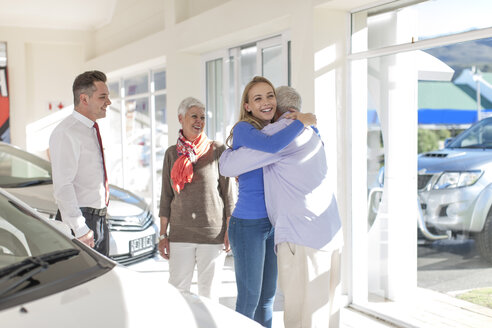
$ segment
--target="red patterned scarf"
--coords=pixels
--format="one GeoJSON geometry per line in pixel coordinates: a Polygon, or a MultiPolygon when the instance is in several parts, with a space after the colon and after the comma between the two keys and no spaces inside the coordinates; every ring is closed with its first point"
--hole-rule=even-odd
{"type": "Polygon", "coordinates": [[[192,142],[186,139],[183,134],[182,128],[179,132],[179,136],[177,140],[176,146],[179,157],[174,164],[171,171],[172,187],[179,193],[184,188],[184,184],[192,182],[193,174],[193,164],[202,156],[207,153],[210,148],[211,143],[207,136],[203,133],[192,142]]]}

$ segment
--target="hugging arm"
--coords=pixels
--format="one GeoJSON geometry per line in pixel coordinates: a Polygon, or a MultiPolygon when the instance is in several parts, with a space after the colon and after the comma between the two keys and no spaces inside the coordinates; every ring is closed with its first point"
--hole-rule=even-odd
{"type": "Polygon", "coordinates": [[[261,131],[254,128],[251,124],[244,122],[238,123],[234,129],[234,147],[223,152],[219,161],[220,173],[225,176],[234,177],[239,175],[274,163],[282,158],[282,153],[285,153],[287,145],[292,141],[303,131],[304,127],[303,123],[298,120],[281,120],[270,124],[261,131]]]}
{"type": "Polygon", "coordinates": [[[241,147],[246,147],[264,152],[275,153],[284,148],[301,133],[304,128],[303,122],[296,120],[289,125],[271,135],[266,134],[252,126],[250,123],[244,122],[238,123],[234,128],[234,149],[241,147]]]}
{"type": "Polygon", "coordinates": [[[261,167],[267,166],[276,162],[283,156],[279,153],[268,153],[244,147],[242,147],[236,150],[227,149],[222,154],[219,161],[220,173],[225,176],[234,177],[261,167]]]}

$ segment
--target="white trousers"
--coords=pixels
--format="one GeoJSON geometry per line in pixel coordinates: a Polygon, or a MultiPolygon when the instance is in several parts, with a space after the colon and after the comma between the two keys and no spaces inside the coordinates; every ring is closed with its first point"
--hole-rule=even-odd
{"type": "Polygon", "coordinates": [[[285,242],[277,245],[278,274],[279,286],[284,295],[284,324],[286,328],[317,328],[322,327],[339,328],[340,306],[340,253],[338,249],[331,251],[322,251],[291,243],[285,242]]]}
{"type": "Polygon", "coordinates": [[[169,283],[183,291],[190,291],[195,265],[196,263],[197,271],[198,295],[206,297],[218,301],[221,281],[221,274],[225,259],[226,254],[223,250],[223,244],[202,244],[188,243],[170,242],[169,274],[170,273],[169,283]]]}

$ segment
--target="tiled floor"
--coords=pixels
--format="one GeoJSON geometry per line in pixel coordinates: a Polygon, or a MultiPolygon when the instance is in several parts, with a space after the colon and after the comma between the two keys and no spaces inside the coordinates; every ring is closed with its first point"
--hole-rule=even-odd
{"type": "MultiPolygon", "coordinates": [[[[397,303],[382,300],[371,302],[363,309],[359,308],[355,309],[347,307],[341,309],[341,328],[386,328],[390,327],[433,328],[487,328],[492,327],[492,309],[478,306],[447,295],[425,289],[417,288],[415,301],[410,303],[397,303]],[[385,320],[376,320],[376,316],[385,320]],[[370,313],[374,315],[367,315],[363,313],[370,313]]],[[[236,298],[236,289],[233,263],[233,256],[227,256],[223,271],[221,295],[220,296],[220,303],[234,309],[236,298]]],[[[129,267],[137,271],[157,271],[168,274],[168,262],[158,256],[154,258],[129,267]]],[[[278,291],[274,305],[273,328],[279,328],[283,327],[282,293],[278,291]]],[[[196,274],[193,279],[192,292],[196,292],[196,274]]]]}
{"type": "MultiPolygon", "coordinates": [[[[386,328],[395,326],[380,320],[375,319],[362,313],[349,308],[343,308],[341,312],[341,328],[386,328]]],[[[223,271],[221,295],[220,298],[220,303],[234,309],[236,298],[236,288],[233,261],[233,256],[227,256],[223,271]]],[[[168,262],[160,257],[157,257],[128,267],[137,271],[147,272],[152,271],[161,271],[168,274],[168,262]]],[[[274,304],[273,328],[283,328],[283,319],[282,296],[279,290],[274,304]]],[[[196,275],[193,277],[192,292],[197,292],[196,275]]]]}
{"type": "Polygon", "coordinates": [[[392,322],[400,322],[402,327],[437,328],[488,328],[492,327],[492,309],[476,305],[456,298],[451,296],[426,289],[421,288],[417,288],[414,302],[410,302],[403,304],[385,301],[379,302],[373,302],[367,306],[367,310],[387,318],[391,318],[392,322]]]}

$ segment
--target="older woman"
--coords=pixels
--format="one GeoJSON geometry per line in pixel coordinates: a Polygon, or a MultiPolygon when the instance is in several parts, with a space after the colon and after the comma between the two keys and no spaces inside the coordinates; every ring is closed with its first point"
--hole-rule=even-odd
{"type": "Polygon", "coordinates": [[[198,293],[203,296],[217,300],[220,283],[220,275],[229,246],[227,231],[228,221],[234,206],[232,180],[220,175],[218,161],[225,148],[224,144],[208,139],[204,132],[205,122],[205,106],[198,100],[189,96],[181,102],[178,109],[178,119],[182,126],[176,144],[167,149],[163,164],[161,197],[159,214],[161,223],[159,242],[159,252],[164,258],[169,259],[169,282],[180,290],[189,291],[195,266],[198,274],[198,293]]]}

